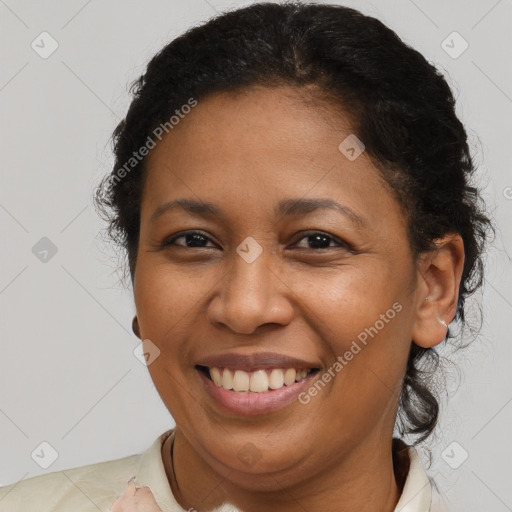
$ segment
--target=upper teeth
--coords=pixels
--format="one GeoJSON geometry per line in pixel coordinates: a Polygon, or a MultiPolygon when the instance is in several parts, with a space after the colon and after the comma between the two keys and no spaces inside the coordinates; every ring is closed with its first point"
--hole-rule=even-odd
{"type": "Polygon", "coordinates": [[[211,378],[218,387],[222,387],[227,390],[232,390],[240,392],[244,391],[259,392],[266,392],[270,389],[280,389],[285,385],[289,386],[305,378],[308,373],[308,369],[297,369],[289,368],[287,369],[257,370],[253,372],[247,372],[239,370],[222,369],[215,367],[209,368],[211,378]]]}

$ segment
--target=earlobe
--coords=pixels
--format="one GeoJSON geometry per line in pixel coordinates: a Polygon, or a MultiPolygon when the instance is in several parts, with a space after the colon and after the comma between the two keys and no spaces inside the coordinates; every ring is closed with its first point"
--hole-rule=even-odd
{"type": "Polygon", "coordinates": [[[132,330],[136,336],[140,339],[141,339],[140,332],[140,328],[138,323],[138,319],[136,315],[135,315],[132,321],[132,330]]]}
{"type": "Polygon", "coordinates": [[[436,249],[423,255],[420,259],[418,267],[418,283],[415,308],[416,313],[412,333],[412,342],[424,348],[431,348],[442,342],[446,337],[449,324],[455,315],[457,306],[460,286],[464,264],[464,247],[462,237],[457,234],[449,234],[436,240],[436,249]]]}

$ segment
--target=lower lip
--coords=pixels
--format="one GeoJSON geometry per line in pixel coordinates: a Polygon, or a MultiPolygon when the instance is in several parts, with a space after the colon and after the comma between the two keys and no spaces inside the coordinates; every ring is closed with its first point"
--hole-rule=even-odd
{"type": "Polygon", "coordinates": [[[241,415],[250,416],[270,413],[282,409],[289,404],[297,400],[298,402],[298,396],[316,375],[318,372],[309,375],[304,379],[289,386],[283,386],[282,388],[261,393],[251,392],[238,392],[231,390],[227,390],[221,386],[219,387],[200,370],[196,370],[198,373],[208,393],[215,401],[219,405],[228,411],[241,415]]]}

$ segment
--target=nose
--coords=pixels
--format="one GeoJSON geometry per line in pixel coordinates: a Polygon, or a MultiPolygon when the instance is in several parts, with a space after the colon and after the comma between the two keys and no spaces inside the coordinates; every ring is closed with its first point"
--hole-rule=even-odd
{"type": "Polygon", "coordinates": [[[216,296],[209,304],[208,313],[208,318],[211,323],[225,326],[234,332],[241,334],[251,334],[266,324],[288,325],[293,317],[294,309],[290,299],[292,295],[290,287],[279,277],[271,266],[270,258],[267,258],[264,251],[256,260],[249,263],[235,253],[226,274],[220,281],[216,296]]]}

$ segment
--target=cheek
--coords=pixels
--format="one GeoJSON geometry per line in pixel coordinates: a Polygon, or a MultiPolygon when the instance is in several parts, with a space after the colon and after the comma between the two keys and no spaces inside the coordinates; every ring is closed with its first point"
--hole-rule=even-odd
{"type": "Polygon", "coordinates": [[[171,271],[168,265],[141,265],[137,270],[138,274],[134,294],[137,313],[143,338],[152,341],[149,345],[158,355],[148,367],[151,378],[162,400],[175,418],[181,419],[190,405],[187,401],[189,394],[184,391],[184,383],[190,380],[194,370],[190,364],[191,336],[194,332],[193,315],[197,313],[198,304],[204,299],[205,281],[203,277],[185,278],[183,272],[171,271]]]}
{"type": "MultiPolygon", "coordinates": [[[[312,318],[315,330],[325,325],[325,339],[339,339],[341,349],[348,338],[354,338],[366,328],[374,325],[386,311],[390,309],[395,302],[400,301],[400,287],[393,275],[384,266],[375,262],[371,265],[349,265],[335,269],[331,272],[312,272],[296,275],[288,281],[288,286],[293,289],[298,302],[298,307],[304,304],[303,314],[307,315],[309,311],[313,313],[312,318]]],[[[393,320],[396,316],[396,311],[392,310],[389,315],[393,320]]]]}
{"type": "MultiPolygon", "coordinates": [[[[328,363],[325,379],[331,388],[332,398],[353,418],[358,417],[363,424],[367,418],[377,417],[396,397],[404,370],[410,344],[407,333],[408,313],[401,291],[400,282],[390,272],[374,267],[374,271],[351,268],[323,280],[316,278],[310,283],[302,281],[301,290],[297,289],[297,295],[307,299],[304,315],[309,311],[317,339],[321,340],[331,359],[328,363]]],[[[332,403],[328,400],[324,402],[327,414],[335,416],[340,412],[331,407],[332,403]]]]}
{"type": "Polygon", "coordinates": [[[213,273],[199,270],[188,272],[174,269],[168,264],[159,265],[141,262],[137,270],[134,295],[137,312],[143,333],[145,337],[157,339],[179,339],[191,318],[205,300],[206,292],[213,286],[215,281],[213,273]]]}
{"type": "Polygon", "coordinates": [[[147,367],[158,394],[176,421],[185,421],[187,411],[190,407],[190,397],[184,384],[188,381],[193,370],[188,363],[189,340],[193,331],[190,318],[204,293],[199,282],[204,280],[185,277],[182,271],[173,271],[169,264],[155,264],[142,258],[138,263],[134,292],[135,303],[141,329],[141,334],[144,340],[150,340],[149,347],[159,355],[147,367]]]}

